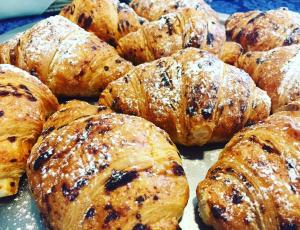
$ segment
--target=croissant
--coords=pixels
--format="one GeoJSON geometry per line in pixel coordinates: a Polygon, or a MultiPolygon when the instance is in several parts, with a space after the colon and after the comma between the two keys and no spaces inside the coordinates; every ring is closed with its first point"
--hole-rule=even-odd
{"type": "Polygon", "coordinates": [[[123,37],[118,42],[117,49],[120,55],[136,64],[152,61],[162,57],[169,56],[184,48],[191,47],[199,48],[218,54],[225,40],[225,29],[216,18],[204,10],[198,9],[191,7],[187,7],[176,10],[176,12],[167,14],[161,17],[159,20],[150,22],[144,25],[138,30],[135,32],[130,33],[123,37]]]}
{"type": "Polygon", "coordinates": [[[166,14],[175,12],[182,8],[188,7],[192,7],[194,8],[203,10],[217,18],[218,18],[217,13],[207,4],[202,0],[134,0],[132,1],[131,1],[130,5],[138,15],[151,21],[157,20],[162,16],[166,14]]]}
{"type": "Polygon", "coordinates": [[[256,87],[250,76],[243,71],[233,66],[225,64],[210,53],[193,48],[189,48],[178,52],[170,57],[162,58],[153,62],[137,66],[123,77],[109,84],[100,96],[99,103],[105,106],[111,107],[115,111],[140,116],[152,122],[168,132],[174,142],[185,145],[203,145],[207,143],[224,142],[245,125],[249,125],[263,119],[268,116],[270,109],[270,100],[265,92],[256,87]]]}
{"type": "Polygon", "coordinates": [[[131,32],[138,30],[147,20],[137,15],[132,8],[125,4],[121,3],[117,0],[73,0],[73,2],[65,7],[60,14],[85,29],[96,34],[100,38],[105,41],[115,46],[120,38],[131,32]]]}
{"type": "Polygon", "coordinates": [[[103,88],[111,81],[116,79],[122,76],[132,68],[132,64],[126,61],[118,55],[115,49],[99,39],[94,35],[85,31],[62,16],[55,16],[44,20],[38,23],[30,29],[4,44],[0,45],[0,63],[12,64],[25,70],[38,77],[58,96],[80,97],[89,97],[98,96],[103,88]]]}
{"type": "Polygon", "coordinates": [[[57,100],[50,90],[37,79],[26,72],[10,65],[1,64],[0,67],[0,128],[0,198],[13,195],[18,192],[19,180],[25,170],[25,164],[31,149],[36,140],[42,131],[42,127],[46,117],[56,110],[58,105],[57,100]]]}
{"type": "Polygon", "coordinates": [[[221,154],[217,163],[210,168],[205,179],[197,186],[197,196],[199,203],[199,209],[200,215],[205,223],[214,227],[214,229],[260,229],[264,230],[283,229],[300,229],[300,167],[300,148],[299,144],[300,140],[300,111],[293,112],[279,112],[274,114],[263,122],[248,128],[237,134],[226,146],[221,154]]]}
{"type": "Polygon", "coordinates": [[[162,229],[176,229],[189,195],[188,185],[177,148],[171,141],[166,133],[142,118],[120,114],[113,113],[103,107],[97,107],[81,102],[71,102],[71,104],[62,105],[57,113],[50,118],[51,125],[46,122],[44,131],[45,135],[40,136],[36,145],[34,146],[27,165],[27,174],[29,183],[38,206],[50,229],[117,229],[128,230],[151,229],[155,230],[162,229]]]}
{"type": "Polygon", "coordinates": [[[257,11],[253,11],[242,13],[236,13],[229,17],[225,23],[227,39],[240,43],[246,51],[266,51],[281,46],[287,46],[293,44],[298,44],[300,41],[300,14],[286,9],[287,8],[280,8],[275,10],[270,10],[265,12],[257,11]]]}
{"type": "Polygon", "coordinates": [[[276,111],[280,107],[289,103],[290,102],[300,98],[300,70],[299,66],[300,64],[300,44],[298,45],[294,45],[275,48],[269,51],[259,51],[249,52],[239,57],[237,65],[241,68],[248,72],[256,83],[258,87],[266,91],[271,98],[272,102],[272,111],[276,111]]]}

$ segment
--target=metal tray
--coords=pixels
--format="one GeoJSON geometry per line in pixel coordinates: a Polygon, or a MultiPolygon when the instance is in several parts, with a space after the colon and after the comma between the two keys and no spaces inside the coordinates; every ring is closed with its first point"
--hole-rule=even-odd
{"type": "MultiPolygon", "coordinates": [[[[190,189],[190,195],[189,200],[180,223],[181,228],[184,230],[198,230],[211,229],[211,228],[203,224],[198,214],[198,210],[196,194],[196,188],[199,182],[204,179],[208,170],[217,160],[220,152],[224,146],[220,145],[209,145],[211,146],[199,147],[190,147],[190,148],[178,146],[183,159],[183,166],[187,176],[190,189]]],[[[40,217],[39,211],[32,197],[27,185],[26,175],[22,177],[20,184],[20,190],[18,194],[12,197],[0,199],[0,230],[44,230],[46,229],[40,217]]],[[[0,42],[3,42],[13,36],[17,33],[23,31],[32,26],[32,23],[27,25],[17,28],[5,34],[0,36],[0,42]]],[[[220,17],[223,23],[229,15],[220,14],[220,17]]]]}

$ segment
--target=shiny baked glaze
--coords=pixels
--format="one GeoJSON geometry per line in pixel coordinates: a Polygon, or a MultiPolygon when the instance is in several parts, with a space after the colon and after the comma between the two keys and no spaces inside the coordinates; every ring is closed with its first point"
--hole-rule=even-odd
{"type": "Polygon", "coordinates": [[[157,20],[162,16],[169,13],[175,12],[183,8],[190,7],[191,7],[203,10],[215,17],[218,18],[217,13],[207,4],[202,0],[132,0],[130,4],[130,5],[138,15],[147,19],[151,21],[157,20]]]}
{"type": "Polygon", "coordinates": [[[118,40],[130,32],[133,32],[140,28],[144,23],[147,23],[147,20],[137,15],[132,8],[125,4],[121,3],[117,0],[74,0],[71,4],[67,5],[61,12],[60,15],[64,16],[73,22],[77,24],[86,30],[94,33],[100,38],[114,46],[116,45],[118,40]]]}
{"type": "Polygon", "coordinates": [[[109,84],[100,96],[99,103],[111,107],[114,111],[140,116],[147,119],[168,132],[174,142],[186,145],[202,145],[211,142],[222,142],[228,139],[245,125],[249,125],[265,118],[269,115],[270,107],[270,100],[265,92],[256,87],[250,76],[243,71],[233,66],[225,64],[213,55],[195,48],[189,48],[178,52],[170,57],[162,58],[153,62],[139,65],[123,77],[109,84]]]}
{"type": "Polygon", "coordinates": [[[197,195],[199,202],[199,209],[201,217],[206,224],[211,225],[216,229],[298,229],[300,225],[300,122],[300,111],[295,112],[278,112],[259,124],[250,127],[237,134],[226,146],[221,154],[217,163],[211,167],[204,181],[199,184],[197,188],[197,195]]]}
{"type": "Polygon", "coordinates": [[[235,41],[241,44],[245,50],[250,51],[258,51],[269,50],[276,47],[283,46],[287,46],[293,44],[298,44],[300,40],[300,17],[299,13],[294,12],[290,11],[285,8],[279,8],[281,9],[272,10],[264,12],[258,11],[252,11],[244,13],[236,13],[229,17],[225,24],[226,28],[227,39],[235,41]]]}
{"type": "Polygon", "coordinates": [[[275,111],[279,108],[295,100],[300,98],[300,45],[292,45],[288,46],[275,48],[269,51],[264,51],[248,52],[238,58],[237,66],[243,69],[250,74],[254,81],[256,82],[257,86],[266,91],[271,98],[272,102],[272,110],[275,111]]]}
{"type": "Polygon", "coordinates": [[[56,111],[58,104],[57,100],[50,90],[37,79],[26,72],[10,65],[0,64],[0,71],[0,152],[0,197],[17,194],[19,183],[19,179],[25,170],[25,164],[31,149],[41,132],[46,118],[50,113],[56,111]]]}
{"type": "Polygon", "coordinates": [[[111,81],[120,77],[132,68],[132,64],[126,61],[118,55],[115,49],[99,39],[93,34],[85,31],[62,16],[55,16],[46,19],[38,23],[28,30],[9,41],[0,45],[0,63],[10,63],[23,69],[40,78],[42,82],[49,86],[53,93],[60,96],[85,96],[83,97],[97,96],[106,85],[111,81]]]}
{"type": "Polygon", "coordinates": [[[53,127],[52,131],[41,136],[36,144],[28,161],[27,173],[30,186],[42,214],[49,226],[53,229],[122,229],[126,230],[139,229],[176,229],[180,218],[189,196],[188,184],[181,165],[181,160],[176,147],[170,140],[167,134],[149,122],[141,118],[113,113],[102,107],[91,106],[86,103],[76,101],[61,106],[59,112],[55,113],[45,125],[45,130],[53,127]]]}
{"type": "Polygon", "coordinates": [[[174,12],[164,15],[158,20],[150,22],[142,26],[139,30],[128,34],[119,40],[117,49],[120,55],[136,64],[152,61],[162,57],[169,56],[184,48],[193,47],[204,49],[216,54],[218,54],[225,40],[225,30],[216,17],[205,10],[201,8],[187,7],[178,9],[174,12]]]}

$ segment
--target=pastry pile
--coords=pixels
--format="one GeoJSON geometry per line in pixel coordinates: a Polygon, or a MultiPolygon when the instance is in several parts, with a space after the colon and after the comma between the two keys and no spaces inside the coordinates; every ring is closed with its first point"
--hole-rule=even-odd
{"type": "Polygon", "coordinates": [[[300,15],[285,8],[265,12],[255,11],[234,14],[228,18],[224,26],[213,9],[202,0],[134,0],[128,5],[117,0],[73,0],[59,15],[45,19],[31,28],[0,45],[0,191],[0,198],[17,194],[20,177],[25,170],[30,187],[46,225],[51,229],[95,229],[138,230],[179,229],[179,222],[189,198],[189,186],[179,151],[175,144],[190,146],[201,146],[211,143],[227,143],[218,160],[197,187],[197,197],[200,216],[204,223],[218,229],[300,229],[300,15]],[[97,99],[97,105],[84,102],[97,99]],[[70,100],[59,105],[57,97],[61,101],[70,100]]]}

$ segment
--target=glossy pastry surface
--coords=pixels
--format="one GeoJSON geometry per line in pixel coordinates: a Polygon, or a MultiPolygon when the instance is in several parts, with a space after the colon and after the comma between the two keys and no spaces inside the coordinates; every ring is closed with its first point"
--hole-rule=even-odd
{"type": "Polygon", "coordinates": [[[246,51],[258,51],[269,50],[278,47],[282,46],[286,46],[294,44],[298,44],[300,41],[300,14],[296,12],[290,11],[285,8],[278,8],[280,9],[270,10],[265,12],[257,11],[251,11],[243,13],[236,13],[229,17],[225,24],[226,28],[227,39],[235,41],[241,44],[246,51]]]}
{"type": "Polygon", "coordinates": [[[60,14],[86,30],[95,33],[98,37],[112,45],[116,45],[118,40],[130,32],[133,32],[140,28],[144,23],[147,23],[147,20],[137,15],[134,10],[124,3],[121,3],[117,0],[73,0],[73,2],[65,7],[60,14]]]}
{"type": "Polygon", "coordinates": [[[117,49],[120,55],[136,64],[152,61],[162,57],[170,56],[180,50],[190,47],[200,48],[211,52],[215,54],[219,53],[221,48],[225,41],[225,28],[216,17],[205,10],[192,7],[186,7],[177,10],[175,12],[164,15],[158,20],[150,22],[142,26],[139,30],[128,34],[119,40],[117,49]]]}
{"type": "Polygon", "coordinates": [[[57,100],[50,90],[37,79],[26,72],[13,66],[1,64],[0,67],[0,149],[0,197],[13,195],[18,192],[19,180],[25,170],[25,164],[31,149],[41,132],[46,118],[57,109],[58,105],[57,100]]]}
{"type": "Polygon", "coordinates": [[[272,111],[275,112],[279,108],[287,104],[300,98],[300,45],[292,45],[288,46],[275,48],[269,51],[264,51],[248,52],[239,57],[237,64],[237,66],[245,70],[253,79],[256,82],[257,86],[266,91],[271,98],[272,102],[272,111]]]}
{"type": "Polygon", "coordinates": [[[237,134],[226,146],[222,152],[218,161],[215,165],[211,167],[205,179],[197,186],[197,193],[200,215],[205,223],[212,226],[216,229],[298,229],[300,226],[300,150],[300,111],[276,112],[263,122],[248,128],[237,134]]]}
{"type": "Polygon", "coordinates": [[[101,91],[109,82],[122,76],[129,71],[132,67],[131,63],[126,61],[118,55],[115,49],[91,33],[87,32],[78,26],[61,16],[54,16],[43,20],[26,31],[5,43],[0,44],[0,63],[6,63],[14,65],[29,72],[33,75],[41,79],[41,81],[49,87],[55,95],[59,96],[78,97],[94,97],[99,95],[101,91]]]}
{"type": "Polygon", "coordinates": [[[113,113],[103,107],[98,107],[75,101],[61,106],[59,111],[45,125],[45,134],[41,136],[34,147],[28,163],[27,172],[29,183],[41,212],[49,226],[53,229],[122,229],[126,230],[139,229],[176,229],[189,195],[189,191],[187,181],[176,146],[172,143],[167,134],[149,122],[141,118],[113,113]]]}
{"type": "Polygon", "coordinates": [[[223,142],[230,139],[232,135],[246,125],[255,123],[267,117],[270,111],[270,99],[265,92],[256,87],[250,76],[243,71],[231,65],[227,65],[210,53],[193,48],[189,48],[178,52],[170,57],[162,58],[153,62],[143,64],[136,67],[123,77],[109,84],[100,96],[99,103],[110,107],[117,112],[136,115],[147,119],[168,132],[174,142],[185,145],[203,145],[208,143],[223,142]]]}

